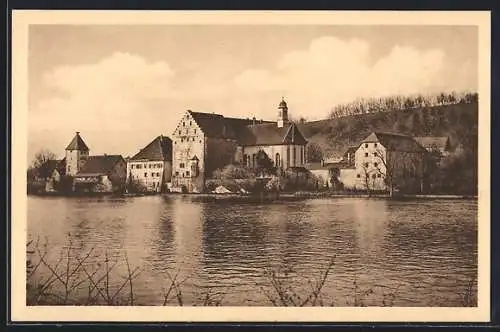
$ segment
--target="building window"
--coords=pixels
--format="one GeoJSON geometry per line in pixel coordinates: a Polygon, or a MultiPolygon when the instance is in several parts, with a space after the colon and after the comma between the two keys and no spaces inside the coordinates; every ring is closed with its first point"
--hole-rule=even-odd
{"type": "Polygon", "coordinates": [[[190,172],[188,171],[186,171],[186,176],[189,177],[190,172]]]}
{"type": "Polygon", "coordinates": [[[194,129],[194,134],[198,133],[197,132],[197,129],[194,129]]]}
{"type": "Polygon", "coordinates": [[[276,153],[275,158],[275,165],[276,167],[280,167],[281,166],[280,159],[280,154],[278,153],[276,153]]]}
{"type": "Polygon", "coordinates": [[[151,174],[151,177],[154,177],[155,175],[155,173],[153,171],[151,174]]]}
{"type": "Polygon", "coordinates": [[[381,178],[381,174],[377,174],[377,177],[380,178],[381,178]]]}
{"type": "Polygon", "coordinates": [[[377,157],[377,152],[374,152],[373,155],[375,157],[377,157]]]}
{"type": "Polygon", "coordinates": [[[192,139],[193,143],[195,141],[195,137],[193,137],[192,139]]]}
{"type": "Polygon", "coordinates": [[[192,121],[191,122],[190,120],[189,125],[192,126],[192,121]]]}
{"type": "Polygon", "coordinates": [[[131,164],[130,168],[133,169],[134,168],[134,164],[131,164]]]}
{"type": "Polygon", "coordinates": [[[368,157],[368,153],[365,153],[365,157],[368,157]]]}
{"type": "Polygon", "coordinates": [[[372,177],[374,180],[376,178],[376,174],[373,174],[372,177]]]}
{"type": "Polygon", "coordinates": [[[178,176],[179,174],[178,170],[177,172],[176,170],[175,175],[178,176]]]}
{"type": "Polygon", "coordinates": [[[185,122],[183,122],[183,127],[185,127],[185,122]]]}
{"type": "Polygon", "coordinates": [[[296,163],[296,148],[294,145],[292,148],[293,154],[292,159],[294,166],[296,163]]]}
{"type": "Polygon", "coordinates": [[[185,164],[184,163],[180,163],[179,167],[182,168],[186,167],[185,166],[185,164]]]}
{"type": "Polygon", "coordinates": [[[157,175],[155,176],[160,177],[160,173],[159,172],[155,174],[157,175]]]}
{"type": "Polygon", "coordinates": [[[147,177],[147,173],[144,173],[144,177],[147,177]]]}
{"type": "Polygon", "coordinates": [[[378,165],[377,161],[376,163],[375,161],[374,166],[377,167],[378,165]]]}
{"type": "Polygon", "coordinates": [[[368,148],[368,143],[365,143],[365,148],[368,148]]]}
{"type": "Polygon", "coordinates": [[[369,165],[368,161],[367,163],[366,161],[364,164],[364,168],[365,166],[367,168],[369,165]]]}
{"type": "Polygon", "coordinates": [[[378,144],[376,143],[374,143],[374,147],[377,147],[378,144]]]}
{"type": "Polygon", "coordinates": [[[357,178],[360,178],[362,176],[359,174],[357,174],[357,178]]]}

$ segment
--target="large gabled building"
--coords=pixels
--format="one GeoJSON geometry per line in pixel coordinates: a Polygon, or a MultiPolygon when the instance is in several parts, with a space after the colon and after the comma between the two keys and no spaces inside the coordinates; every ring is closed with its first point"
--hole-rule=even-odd
{"type": "Polygon", "coordinates": [[[161,135],[157,137],[127,161],[127,181],[128,191],[162,192],[171,179],[172,171],[172,142],[170,138],[166,136],[161,135]]]}
{"type": "Polygon", "coordinates": [[[426,162],[427,150],[418,143],[413,137],[394,133],[373,132],[362,140],[355,151],[354,158],[354,165],[346,167],[340,169],[340,175],[339,180],[343,183],[346,188],[369,190],[386,190],[399,189],[411,191],[422,191],[426,168],[426,162]]]}
{"type": "Polygon", "coordinates": [[[250,168],[258,168],[258,157],[267,156],[275,168],[285,170],[292,167],[302,167],[305,162],[305,146],[307,142],[303,135],[295,123],[289,120],[287,103],[282,99],[278,107],[278,116],[277,121],[267,121],[252,119],[229,118],[219,114],[187,111],[179,122],[172,135],[173,144],[172,173],[172,188],[184,188],[189,192],[200,192],[204,190],[205,180],[211,177],[215,170],[220,169],[229,164],[238,164],[245,165],[250,168]]]}

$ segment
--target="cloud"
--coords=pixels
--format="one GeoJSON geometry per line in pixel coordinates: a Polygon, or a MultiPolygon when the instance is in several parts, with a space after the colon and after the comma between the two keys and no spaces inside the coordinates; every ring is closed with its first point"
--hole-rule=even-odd
{"type": "Polygon", "coordinates": [[[188,58],[176,71],[165,61],[151,61],[137,54],[113,53],[94,64],[67,65],[54,68],[45,75],[45,84],[53,93],[36,104],[29,114],[29,143],[31,152],[47,145],[46,135],[53,137],[52,148],[62,150],[77,129],[93,144],[91,153],[112,153],[133,154],[161,132],[170,135],[182,113],[187,109],[220,113],[230,116],[276,119],[277,105],[283,95],[288,100],[291,116],[315,119],[325,118],[335,104],[351,101],[356,98],[400,94],[426,93],[454,89],[476,89],[477,71],[473,64],[450,63],[449,58],[441,49],[422,49],[405,45],[395,45],[385,54],[375,56],[368,41],[356,39],[345,40],[329,36],[313,39],[306,48],[287,51],[267,67],[242,69],[239,60],[228,54],[201,62],[191,62],[188,58]]]}
{"type": "Polygon", "coordinates": [[[40,149],[37,138],[48,132],[57,132],[60,137],[59,146],[67,144],[75,131],[93,133],[89,139],[99,143],[94,152],[105,152],[109,149],[115,148],[128,140],[131,148],[121,145],[126,150],[136,149],[138,145],[129,142],[134,140],[134,135],[138,135],[142,132],[149,132],[150,137],[142,139],[149,140],[152,132],[156,134],[163,133],[164,126],[155,119],[160,111],[168,110],[168,100],[175,97],[175,90],[171,87],[175,73],[166,61],[150,62],[141,56],[125,53],[115,53],[94,64],[85,64],[73,66],[68,65],[57,67],[45,75],[44,84],[54,92],[51,97],[40,100],[29,113],[29,131],[36,133],[30,139],[30,149],[40,149]]]}
{"type": "Polygon", "coordinates": [[[373,59],[369,43],[358,39],[346,40],[328,36],[314,39],[306,49],[293,51],[283,54],[272,69],[249,69],[236,77],[237,88],[248,94],[274,90],[280,91],[288,97],[298,115],[320,118],[327,116],[329,109],[336,104],[350,101],[360,97],[371,97],[396,94],[406,94],[436,92],[459,85],[445,77],[444,72],[446,61],[446,54],[441,49],[419,49],[409,46],[395,45],[388,53],[377,59],[373,59]]]}

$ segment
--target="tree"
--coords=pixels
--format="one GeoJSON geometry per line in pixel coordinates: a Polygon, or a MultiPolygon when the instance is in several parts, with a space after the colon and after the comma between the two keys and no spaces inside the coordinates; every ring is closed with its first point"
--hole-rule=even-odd
{"type": "Polygon", "coordinates": [[[49,150],[43,149],[37,152],[32,163],[31,168],[36,176],[37,177],[45,179],[49,178],[52,174],[53,169],[51,163],[56,160],[57,156],[49,150]]]}
{"type": "Polygon", "coordinates": [[[424,160],[417,160],[422,157],[419,153],[400,151],[385,151],[379,148],[378,148],[374,154],[375,157],[378,162],[375,168],[377,173],[381,175],[384,179],[384,181],[389,191],[389,196],[393,197],[395,188],[402,188],[406,189],[412,187],[417,176],[420,183],[420,191],[422,191],[422,187],[423,175],[418,169],[419,164],[424,160]]]}
{"type": "Polygon", "coordinates": [[[316,143],[312,142],[308,144],[306,152],[306,157],[308,162],[319,162],[324,159],[323,158],[323,151],[320,145],[316,143]]]}

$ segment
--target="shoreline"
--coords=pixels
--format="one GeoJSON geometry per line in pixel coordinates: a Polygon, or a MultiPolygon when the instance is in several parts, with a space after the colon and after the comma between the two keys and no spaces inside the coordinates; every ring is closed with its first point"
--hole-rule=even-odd
{"type": "Polygon", "coordinates": [[[477,200],[479,196],[475,195],[439,194],[402,194],[391,197],[387,194],[382,194],[378,193],[369,195],[365,193],[346,193],[324,192],[308,192],[280,193],[278,197],[274,194],[267,196],[236,194],[230,193],[226,194],[206,193],[177,193],[173,192],[161,193],[122,194],[109,193],[75,194],[68,194],[52,192],[50,193],[27,194],[28,196],[49,197],[66,197],[70,198],[77,197],[115,197],[120,198],[154,196],[178,196],[194,198],[197,200],[216,201],[262,202],[268,202],[293,201],[309,199],[342,198],[361,198],[372,199],[401,200],[425,200],[436,199],[459,200],[477,200]]]}

